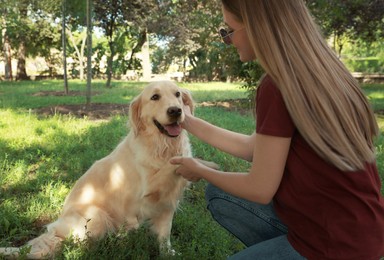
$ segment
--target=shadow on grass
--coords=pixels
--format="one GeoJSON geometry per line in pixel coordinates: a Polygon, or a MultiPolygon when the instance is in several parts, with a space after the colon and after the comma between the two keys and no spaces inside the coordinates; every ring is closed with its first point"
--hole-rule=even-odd
{"type": "MultiPolygon", "coordinates": [[[[25,229],[32,229],[32,236],[36,234],[33,229],[38,230],[51,221],[49,217],[60,212],[46,213],[38,219],[29,218],[25,215],[33,215],[34,206],[41,211],[41,207],[50,207],[48,211],[56,206],[51,204],[61,204],[66,194],[76,181],[95,161],[104,157],[111,152],[127,133],[126,124],[126,118],[115,118],[110,121],[89,128],[81,133],[69,134],[62,128],[58,127],[52,133],[44,135],[44,141],[18,147],[11,144],[0,137],[0,148],[2,152],[0,164],[0,214],[3,218],[0,222],[0,238],[5,238],[25,229]],[[61,187],[63,194],[55,194],[60,192],[61,187]],[[44,205],[35,205],[40,203],[44,205]]],[[[38,134],[44,134],[44,129],[39,129],[38,134]]]]}
{"type": "MultiPolygon", "coordinates": [[[[46,129],[37,127],[32,134],[41,136],[43,140],[29,145],[15,146],[0,137],[0,150],[5,152],[0,156],[1,183],[0,198],[0,246],[19,246],[43,232],[43,226],[54,220],[61,209],[65,197],[76,180],[97,160],[102,158],[111,152],[127,133],[126,123],[127,117],[114,117],[112,120],[88,127],[86,130],[70,134],[59,124],[50,132],[46,129]]],[[[171,259],[223,259],[242,246],[236,240],[214,222],[205,208],[204,193],[205,183],[199,183],[186,191],[185,198],[181,203],[181,208],[175,215],[171,239],[174,249],[179,253],[171,259]]],[[[70,240],[64,244],[63,251],[58,254],[57,259],[170,259],[159,255],[156,243],[146,229],[140,229],[131,233],[111,234],[102,239],[95,241],[88,241],[78,244],[70,240]]]]}
{"type": "MultiPolygon", "coordinates": [[[[57,86],[60,82],[56,81],[44,81],[40,82],[0,82],[0,108],[8,109],[16,111],[42,108],[47,107],[52,107],[66,105],[83,105],[86,103],[85,88],[85,83],[81,82],[71,82],[70,91],[69,95],[63,95],[63,88],[57,86]]],[[[105,88],[103,82],[97,81],[92,84],[92,92],[91,103],[128,104],[143,88],[148,83],[142,82],[116,82],[112,88],[105,88]]]]}

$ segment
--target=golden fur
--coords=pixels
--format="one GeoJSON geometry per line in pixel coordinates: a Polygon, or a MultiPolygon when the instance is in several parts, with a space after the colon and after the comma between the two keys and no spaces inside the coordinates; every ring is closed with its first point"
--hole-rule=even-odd
{"type": "MultiPolygon", "coordinates": [[[[150,83],[133,101],[130,106],[130,132],[111,154],[96,162],[76,183],[65,201],[61,214],[57,220],[47,226],[47,232],[27,243],[31,248],[28,258],[36,259],[45,256],[52,256],[66,237],[73,235],[83,239],[88,237],[95,238],[101,237],[108,232],[113,232],[123,225],[128,229],[138,228],[143,221],[149,221],[153,232],[157,234],[161,247],[170,250],[170,235],[173,216],[180,198],[187,183],[185,179],[175,174],[176,166],[167,162],[174,156],[191,156],[191,150],[189,141],[186,131],[181,129],[179,124],[184,120],[183,103],[189,106],[193,112],[193,102],[188,91],[181,89],[174,83],[167,81],[150,83]],[[155,119],[160,126],[156,126],[155,119]]],[[[0,248],[0,254],[17,257],[20,248],[0,248]]]]}

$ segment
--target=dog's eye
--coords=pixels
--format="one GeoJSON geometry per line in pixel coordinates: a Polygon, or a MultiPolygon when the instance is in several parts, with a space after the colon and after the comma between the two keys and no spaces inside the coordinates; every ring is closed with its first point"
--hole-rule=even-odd
{"type": "Polygon", "coordinates": [[[182,96],[181,95],[181,93],[180,92],[176,92],[175,96],[178,97],[182,96]]]}
{"type": "Polygon", "coordinates": [[[151,98],[151,100],[159,100],[160,99],[160,95],[156,94],[154,94],[151,98]]]}

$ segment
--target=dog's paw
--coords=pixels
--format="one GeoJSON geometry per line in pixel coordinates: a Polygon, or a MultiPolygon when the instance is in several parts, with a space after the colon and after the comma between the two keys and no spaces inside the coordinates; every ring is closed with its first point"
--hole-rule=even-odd
{"type": "Polygon", "coordinates": [[[220,166],[215,163],[210,161],[206,161],[201,159],[197,159],[199,162],[208,167],[213,169],[218,170],[220,169],[220,166]]]}
{"type": "Polygon", "coordinates": [[[168,248],[167,254],[171,256],[176,256],[177,253],[176,252],[174,249],[170,248],[169,250],[168,248]]]}
{"type": "Polygon", "coordinates": [[[12,247],[8,247],[6,248],[0,248],[0,256],[4,257],[6,259],[18,259],[20,255],[21,251],[21,249],[20,248],[12,247]]]}
{"type": "Polygon", "coordinates": [[[176,251],[170,246],[168,245],[166,246],[162,245],[164,246],[160,246],[160,254],[164,257],[170,257],[181,256],[181,254],[176,251]]]}

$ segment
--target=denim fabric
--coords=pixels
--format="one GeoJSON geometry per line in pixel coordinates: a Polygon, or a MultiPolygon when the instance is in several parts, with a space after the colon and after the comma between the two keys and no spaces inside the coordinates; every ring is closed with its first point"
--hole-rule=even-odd
{"type": "Polygon", "coordinates": [[[247,248],[240,252],[230,257],[229,259],[260,259],[273,260],[277,259],[282,260],[300,260],[304,259],[290,244],[287,239],[287,228],[277,217],[272,204],[264,205],[259,204],[235,197],[209,184],[206,190],[206,196],[207,206],[213,217],[216,221],[245,244],[247,248]]]}

